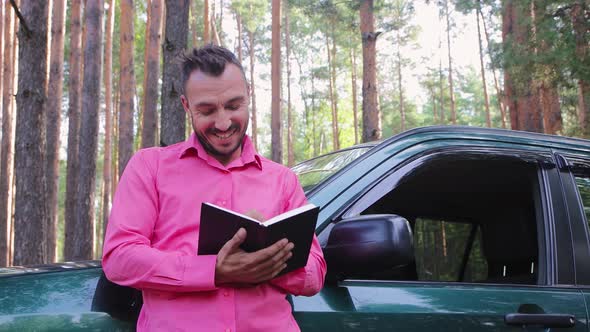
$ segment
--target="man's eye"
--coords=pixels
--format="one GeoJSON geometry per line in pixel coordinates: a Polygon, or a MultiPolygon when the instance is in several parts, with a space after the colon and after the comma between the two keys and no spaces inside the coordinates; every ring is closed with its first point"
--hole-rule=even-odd
{"type": "Polygon", "coordinates": [[[207,115],[211,114],[214,110],[213,108],[199,108],[198,107],[197,112],[202,115],[207,115]]]}
{"type": "Polygon", "coordinates": [[[241,107],[240,106],[239,104],[231,104],[233,105],[228,105],[227,104],[226,109],[230,110],[234,111],[232,110],[237,110],[241,107]]]}

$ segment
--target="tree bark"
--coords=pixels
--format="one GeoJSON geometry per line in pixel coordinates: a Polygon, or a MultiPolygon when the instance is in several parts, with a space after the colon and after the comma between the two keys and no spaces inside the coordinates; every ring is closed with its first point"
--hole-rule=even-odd
{"type": "Polygon", "coordinates": [[[121,0],[120,5],[121,14],[120,27],[120,79],[119,88],[120,92],[119,121],[119,152],[118,173],[121,175],[133,153],[133,142],[134,138],[133,121],[135,89],[134,58],[133,52],[134,46],[134,0],[121,0]]]}
{"type": "Polygon", "coordinates": [[[289,15],[289,10],[288,3],[286,0],[284,3],[285,19],[285,49],[286,53],[285,60],[287,76],[287,148],[288,152],[287,165],[290,167],[294,165],[294,161],[293,132],[293,118],[291,100],[291,86],[290,82],[291,78],[290,51],[290,38],[289,15]]]}
{"type": "MultiPolygon", "coordinates": [[[[95,208],[94,209],[95,195],[96,163],[97,155],[100,96],[102,39],[102,18],[104,7],[102,0],[88,1],[85,7],[86,42],[84,52],[84,63],[82,97],[82,114],[80,130],[80,148],[79,152],[80,160],[80,175],[78,183],[78,194],[76,198],[76,215],[73,236],[75,245],[70,259],[79,260],[92,259],[93,255],[95,208]]],[[[122,11],[122,16],[127,12],[122,11]]]]}
{"type": "Polygon", "coordinates": [[[450,103],[451,121],[454,126],[456,123],[456,112],[454,91],[453,84],[453,71],[451,51],[451,39],[450,32],[451,28],[450,23],[450,16],[449,9],[448,0],[445,0],[445,9],[447,28],[447,45],[448,57],[449,71],[448,75],[449,85],[450,103]]]}
{"type": "Polygon", "coordinates": [[[328,65],[329,77],[328,75],[329,83],[329,91],[331,112],[332,142],[333,149],[334,151],[338,150],[338,135],[336,110],[335,84],[334,76],[332,74],[332,68],[334,67],[332,55],[333,55],[330,49],[330,42],[328,34],[326,34],[326,48],[328,60],[328,65]]]}
{"type": "MultiPolygon", "coordinates": [[[[167,0],[166,5],[165,32],[163,44],[163,78],[161,98],[162,99],[161,122],[161,134],[160,145],[165,146],[176,143],[185,139],[186,116],[179,99],[184,90],[181,67],[178,64],[179,56],[183,54],[187,48],[188,28],[188,16],[189,0],[167,0]]],[[[207,8],[207,1],[205,1],[205,7],[207,8]]]]}
{"type": "Polygon", "coordinates": [[[480,6],[480,0],[478,0],[476,11],[476,17],[478,36],[479,55],[483,90],[484,95],[486,118],[486,125],[489,129],[491,126],[491,120],[489,104],[489,100],[485,75],[485,69],[483,57],[483,48],[482,44],[480,24],[479,20],[480,6]]]}
{"type": "Polygon", "coordinates": [[[354,132],[355,144],[359,144],[358,125],[358,113],[357,90],[357,84],[356,61],[356,56],[354,46],[351,49],[351,78],[352,92],[353,114],[353,120],[354,132]]]}
{"type": "Polygon", "coordinates": [[[70,41],[68,93],[69,93],[68,118],[67,170],[66,187],[65,216],[65,227],[64,258],[68,259],[73,256],[74,248],[73,234],[74,236],[75,203],[77,195],[77,183],[79,171],[79,146],[80,113],[81,105],[81,78],[82,56],[81,50],[82,38],[81,20],[82,16],[82,0],[72,0],[70,12],[70,41]]]}
{"type": "MultiPolygon", "coordinates": [[[[509,106],[511,121],[511,126],[513,130],[520,130],[536,132],[543,132],[543,122],[540,98],[536,91],[533,87],[533,83],[529,73],[519,73],[520,77],[514,77],[513,68],[505,68],[505,88],[507,101],[505,104],[509,106]],[[519,78],[519,84],[515,84],[514,79],[519,78]]],[[[517,3],[512,0],[505,0],[504,4],[505,8],[503,14],[503,42],[506,43],[510,40],[517,45],[528,45],[529,40],[530,28],[531,16],[531,11],[521,4],[517,3]]],[[[530,52],[527,48],[523,52],[530,52]]]]}
{"type": "Polygon", "coordinates": [[[27,34],[21,24],[19,34],[19,59],[16,132],[15,147],[15,176],[16,182],[14,264],[18,265],[47,263],[46,241],[47,233],[47,218],[45,190],[46,186],[45,165],[46,145],[45,104],[47,100],[46,92],[47,86],[48,18],[48,9],[45,3],[34,0],[22,0],[20,10],[30,30],[27,34]]]}
{"type": "MultiPolygon", "coordinates": [[[[204,44],[207,44],[211,42],[210,31],[210,25],[211,25],[210,21],[209,4],[209,0],[204,0],[204,7],[203,11],[204,21],[203,27],[204,25],[204,35],[203,33],[204,44]]],[[[168,13],[167,16],[168,18],[168,13]]]]}
{"type": "Polygon", "coordinates": [[[2,128],[2,140],[0,152],[0,267],[10,265],[11,259],[11,251],[12,215],[12,211],[14,171],[13,165],[14,157],[14,115],[14,98],[15,70],[17,61],[13,61],[16,47],[14,14],[11,6],[9,2],[5,2],[4,29],[4,56],[3,69],[2,128]]]}
{"type": "Polygon", "coordinates": [[[250,69],[250,83],[251,105],[251,113],[252,125],[251,123],[252,140],[254,148],[257,149],[257,110],[256,105],[255,82],[254,70],[255,64],[255,42],[254,35],[252,31],[248,31],[249,41],[249,47],[250,69]]]}
{"type": "MultiPolygon", "coordinates": [[[[584,5],[577,0],[573,5],[571,13],[576,47],[576,54],[580,62],[581,61],[585,61],[590,56],[589,49],[588,40],[586,39],[588,26],[587,20],[584,16],[584,5]]],[[[579,75],[578,80],[578,118],[582,134],[583,137],[590,138],[590,78],[583,75],[579,75]]],[[[590,10],[590,4],[586,5],[587,10],[590,10]]]]}
{"type": "Polygon", "coordinates": [[[149,21],[149,27],[146,25],[146,43],[145,54],[146,62],[145,60],[144,99],[143,103],[144,105],[143,117],[142,148],[151,147],[155,145],[156,124],[158,93],[158,84],[160,60],[161,21],[163,5],[161,0],[151,0],[148,5],[149,21]]]}
{"type": "Polygon", "coordinates": [[[52,0],[51,39],[50,64],[48,88],[48,96],[46,112],[47,118],[47,161],[46,165],[47,183],[47,197],[48,213],[47,218],[48,222],[47,247],[48,262],[54,262],[56,259],[56,245],[58,212],[59,170],[60,130],[61,119],[63,78],[64,43],[65,29],[65,0],[52,0]]]}
{"type": "Polygon", "coordinates": [[[107,19],[105,23],[105,42],[104,65],[105,106],[105,130],[103,174],[103,227],[103,238],[106,233],[106,228],[110,211],[112,174],[112,126],[113,100],[112,96],[113,92],[112,79],[112,56],[115,3],[116,0],[107,0],[108,4],[108,10],[107,19]]]}
{"type": "Polygon", "coordinates": [[[544,81],[540,89],[540,93],[541,103],[543,111],[543,117],[544,131],[545,133],[554,135],[559,134],[562,128],[562,119],[558,91],[556,86],[553,86],[544,81]]]}
{"type": "Polygon", "coordinates": [[[406,116],[404,106],[403,92],[402,85],[402,68],[401,49],[400,45],[401,45],[400,35],[399,29],[397,32],[397,56],[398,78],[399,98],[400,112],[401,132],[405,131],[406,127],[406,116]]]}
{"type": "Polygon", "coordinates": [[[362,141],[365,142],[381,139],[381,118],[378,106],[378,96],[376,76],[376,41],[379,34],[374,31],[373,0],[362,0],[359,11],[360,15],[360,26],[363,49],[363,85],[362,92],[363,100],[362,104],[363,122],[363,128],[362,141]]]}
{"type": "Polygon", "coordinates": [[[281,11],[280,4],[281,0],[272,0],[272,37],[271,60],[271,85],[272,89],[271,114],[271,159],[278,163],[282,163],[283,156],[282,139],[282,125],[281,102],[281,16],[281,11]]]}
{"type": "Polygon", "coordinates": [[[237,39],[238,45],[237,49],[238,59],[241,64],[243,60],[242,43],[242,26],[241,17],[236,11],[235,16],[236,14],[236,19],[238,34],[237,39]]]}

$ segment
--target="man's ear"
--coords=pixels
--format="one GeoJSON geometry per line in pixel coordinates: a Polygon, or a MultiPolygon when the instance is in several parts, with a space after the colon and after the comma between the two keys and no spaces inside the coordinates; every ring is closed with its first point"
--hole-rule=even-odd
{"type": "Polygon", "coordinates": [[[186,95],[181,95],[180,97],[182,105],[184,109],[187,114],[190,113],[190,109],[189,105],[188,100],[185,96],[186,95]]]}

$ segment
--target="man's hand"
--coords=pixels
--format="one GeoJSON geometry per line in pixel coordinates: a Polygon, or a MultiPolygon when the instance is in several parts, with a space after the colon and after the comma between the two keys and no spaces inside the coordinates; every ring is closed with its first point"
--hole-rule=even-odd
{"type": "Polygon", "coordinates": [[[294,245],[283,239],[268,247],[252,253],[248,253],[239,248],[240,244],[243,243],[247,235],[245,229],[240,228],[233,238],[228,241],[221,249],[218,254],[215,272],[215,285],[231,283],[238,284],[258,284],[272,279],[286,267],[286,262],[292,255],[291,251],[294,245]]]}

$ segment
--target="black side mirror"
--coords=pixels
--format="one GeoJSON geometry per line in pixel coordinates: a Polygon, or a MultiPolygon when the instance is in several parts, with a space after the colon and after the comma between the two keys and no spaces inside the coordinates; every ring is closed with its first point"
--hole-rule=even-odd
{"type": "Polygon", "coordinates": [[[407,220],[397,215],[366,215],[342,220],[336,224],[330,233],[327,244],[323,250],[330,274],[365,273],[377,272],[387,269],[410,264],[414,262],[413,238],[411,228],[407,220]]]}

